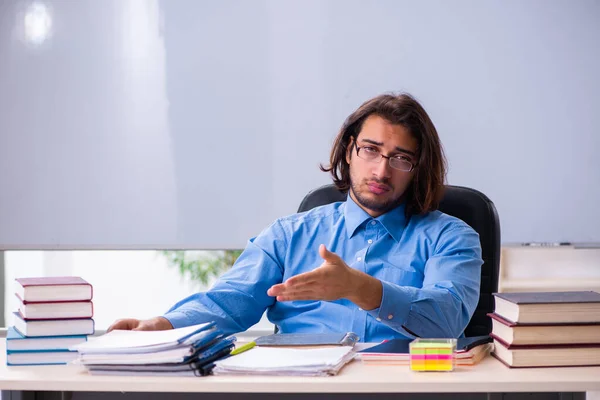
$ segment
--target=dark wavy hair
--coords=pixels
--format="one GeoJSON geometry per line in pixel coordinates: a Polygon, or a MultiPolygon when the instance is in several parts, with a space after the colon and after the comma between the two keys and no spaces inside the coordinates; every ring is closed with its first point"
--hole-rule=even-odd
{"type": "Polygon", "coordinates": [[[351,188],[349,165],[346,160],[346,156],[351,137],[356,141],[365,120],[371,115],[378,115],[392,124],[403,125],[418,142],[417,159],[413,180],[405,192],[406,210],[407,215],[423,214],[437,209],[444,192],[447,166],[442,145],[435,127],[425,110],[417,100],[407,93],[400,94],[383,94],[365,102],[346,119],[334,142],[331,152],[329,166],[320,165],[320,169],[325,172],[330,172],[334,183],[339,191],[346,192],[351,188]]]}

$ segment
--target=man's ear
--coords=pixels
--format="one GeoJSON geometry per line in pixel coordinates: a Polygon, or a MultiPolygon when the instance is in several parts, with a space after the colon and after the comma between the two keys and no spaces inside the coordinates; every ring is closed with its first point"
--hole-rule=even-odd
{"type": "Polygon", "coordinates": [[[349,166],[350,163],[352,149],[354,142],[354,137],[351,136],[346,151],[346,161],[349,166]]]}

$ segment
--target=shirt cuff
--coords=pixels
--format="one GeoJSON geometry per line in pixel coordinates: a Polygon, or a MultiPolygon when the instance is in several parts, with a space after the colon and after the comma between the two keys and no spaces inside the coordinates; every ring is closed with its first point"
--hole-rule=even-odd
{"type": "Polygon", "coordinates": [[[180,311],[170,311],[162,316],[167,319],[175,329],[192,325],[191,320],[184,312],[180,311]]]}
{"type": "Polygon", "coordinates": [[[406,331],[402,328],[409,316],[415,288],[395,285],[385,281],[381,281],[382,285],[382,299],[380,307],[366,312],[378,321],[390,326],[390,327],[403,333],[406,331]]]}

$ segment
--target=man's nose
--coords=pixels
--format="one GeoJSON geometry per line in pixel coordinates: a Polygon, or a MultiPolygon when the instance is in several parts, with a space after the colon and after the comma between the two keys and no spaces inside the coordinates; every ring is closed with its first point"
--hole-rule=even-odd
{"type": "Polygon", "coordinates": [[[391,168],[389,164],[389,160],[383,156],[379,162],[379,163],[375,164],[374,167],[373,174],[379,178],[379,179],[388,178],[391,176],[391,168]]]}

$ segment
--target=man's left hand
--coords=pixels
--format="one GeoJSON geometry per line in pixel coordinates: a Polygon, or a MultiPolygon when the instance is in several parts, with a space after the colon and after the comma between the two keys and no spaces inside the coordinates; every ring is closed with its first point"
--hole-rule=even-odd
{"type": "Polygon", "coordinates": [[[346,298],[366,310],[377,308],[381,305],[382,291],[382,284],[378,279],[351,268],[336,254],[326,249],[325,245],[321,244],[318,251],[324,261],[321,265],[312,271],[293,276],[283,283],[274,285],[266,292],[270,296],[276,296],[277,301],[310,300],[317,300],[332,301],[342,298],[346,298]]]}
{"type": "Polygon", "coordinates": [[[324,300],[329,301],[347,297],[352,292],[356,279],[352,269],[336,254],[326,249],[325,245],[321,244],[319,248],[319,253],[324,261],[321,265],[312,271],[293,276],[283,283],[274,285],[267,291],[268,295],[277,297],[277,301],[308,300],[324,300]]]}

